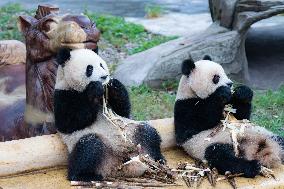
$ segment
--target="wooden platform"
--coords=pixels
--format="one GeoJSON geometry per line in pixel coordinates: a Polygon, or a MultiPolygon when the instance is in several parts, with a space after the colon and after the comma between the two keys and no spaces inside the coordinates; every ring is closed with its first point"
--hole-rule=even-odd
{"type": "MultiPolygon", "coordinates": [[[[35,189],[42,188],[46,189],[53,188],[51,189],[79,188],[77,187],[71,187],[70,182],[66,180],[66,168],[62,167],[51,170],[47,170],[39,172],[31,173],[19,176],[8,177],[4,178],[0,178],[0,188],[7,189],[35,189]]],[[[276,174],[277,180],[262,177],[258,175],[255,179],[237,178],[236,182],[238,189],[284,189],[284,166],[279,167],[279,168],[274,170],[276,174]]],[[[164,152],[164,154],[168,161],[168,163],[171,167],[175,167],[179,161],[191,161],[188,157],[182,150],[175,149],[164,152]]],[[[219,181],[214,189],[229,189],[232,187],[225,181],[219,181]]],[[[200,189],[213,189],[206,180],[204,181],[200,187],[200,189]]],[[[168,187],[171,188],[179,189],[183,188],[187,188],[183,181],[179,180],[178,183],[182,186],[168,187]]]]}

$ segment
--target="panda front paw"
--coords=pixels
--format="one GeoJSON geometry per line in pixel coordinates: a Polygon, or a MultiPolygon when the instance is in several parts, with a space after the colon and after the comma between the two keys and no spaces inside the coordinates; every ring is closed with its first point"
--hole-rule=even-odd
{"type": "Polygon", "coordinates": [[[242,85],[244,86],[239,86],[234,89],[233,97],[232,95],[234,101],[236,101],[244,103],[250,103],[252,100],[253,96],[253,92],[249,87],[242,85]]]}
{"type": "Polygon", "coordinates": [[[260,174],[261,168],[261,163],[260,165],[259,161],[255,160],[250,160],[252,161],[248,161],[246,166],[244,168],[244,177],[251,178],[253,178],[259,174],[260,174]]]}
{"type": "Polygon", "coordinates": [[[112,79],[109,81],[109,85],[108,85],[110,90],[119,90],[124,89],[124,85],[118,80],[116,79],[112,79]]]}
{"type": "Polygon", "coordinates": [[[95,98],[99,98],[103,96],[104,92],[104,89],[102,83],[97,81],[94,81],[90,82],[87,86],[85,90],[87,96],[89,100],[94,100],[95,98]]]}
{"type": "Polygon", "coordinates": [[[214,95],[217,99],[218,100],[223,104],[227,104],[231,99],[232,96],[230,88],[225,86],[223,86],[219,87],[215,92],[214,95]]]}

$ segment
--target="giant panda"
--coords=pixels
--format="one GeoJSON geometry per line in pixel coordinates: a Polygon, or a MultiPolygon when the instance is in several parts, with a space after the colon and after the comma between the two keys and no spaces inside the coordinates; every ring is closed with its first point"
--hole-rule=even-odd
{"type": "Polygon", "coordinates": [[[239,154],[235,155],[230,129],[222,130],[215,132],[223,117],[224,108],[226,104],[231,104],[236,111],[233,115],[239,120],[250,119],[252,104],[253,92],[248,86],[238,86],[231,92],[233,82],[228,78],[223,69],[218,63],[211,61],[210,56],[205,56],[203,60],[194,62],[190,59],[185,60],[182,64],[182,75],[179,84],[174,109],[175,136],[178,145],[184,149],[192,158],[199,160],[206,161],[211,168],[215,167],[221,175],[228,171],[234,174],[243,174],[244,177],[252,178],[260,173],[262,165],[271,168],[276,167],[282,163],[284,158],[283,153],[284,139],[261,127],[257,126],[246,128],[243,136],[239,136],[237,140],[239,144],[238,148],[239,154]]]}
{"type": "Polygon", "coordinates": [[[108,106],[127,123],[132,122],[129,120],[131,108],[129,97],[125,86],[116,79],[111,79],[107,65],[104,60],[91,50],[83,49],[69,50],[71,49],[60,49],[57,56],[58,68],[54,96],[54,111],[55,125],[63,141],[67,145],[68,153],[68,174],[67,178],[72,181],[88,181],[101,180],[107,177],[126,176],[141,176],[147,168],[146,165],[138,161],[133,161],[133,166],[130,166],[131,158],[137,157],[136,146],[139,153],[148,154],[153,160],[165,163],[160,147],[161,139],[156,130],[147,124],[142,122],[132,126],[126,126],[123,132],[117,131],[103,115],[102,98],[105,92],[106,87],[108,91],[108,106]],[[126,142],[126,138],[131,139],[132,143],[126,142]],[[120,165],[125,165],[122,170],[120,165]]]}

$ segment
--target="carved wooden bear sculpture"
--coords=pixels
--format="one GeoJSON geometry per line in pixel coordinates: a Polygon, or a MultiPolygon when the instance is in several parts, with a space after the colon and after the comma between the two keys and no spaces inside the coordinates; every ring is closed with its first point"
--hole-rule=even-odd
{"type": "MultiPolygon", "coordinates": [[[[18,24],[20,31],[24,34],[27,51],[27,55],[26,66],[10,66],[8,70],[4,70],[7,74],[6,78],[13,78],[18,77],[23,78],[18,82],[4,82],[0,89],[2,94],[7,94],[7,88],[13,88],[8,92],[10,93],[26,84],[26,99],[14,97],[8,103],[5,99],[0,101],[0,120],[2,121],[0,129],[0,140],[4,141],[29,137],[39,135],[55,133],[52,115],[53,109],[53,96],[57,67],[57,63],[55,59],[57,50],[62,47],[67,47],[72,49],[81,48],[86,48],[91,49],[97,52],[97,43],[99,39],[100,33],[95,24],[88,17],[81,15],[65,15],[61,16],[57,14],[60,9],[50,6],[39,6],[37,11],[35,17],[29,16],[20,16],[18,24]],[[25,83],[23,81],[26,75],[25,83]]],[[[5,69],[5,65],[0,69],[0,73],[5,69]]],[[[5,80],[5,78],[0,78],[0,82],[5,80]]]]}

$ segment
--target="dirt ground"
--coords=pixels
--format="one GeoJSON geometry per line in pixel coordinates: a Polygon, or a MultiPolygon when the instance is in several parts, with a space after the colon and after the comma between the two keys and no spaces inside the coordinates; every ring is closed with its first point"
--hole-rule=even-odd
{"type": "MultiPolygon", "coordinates": [[[[69,182],[66,179],[66,168],[57,168],[59,169],[47,170],[36,173],[27,174],[20,176],[4,178],[0,179],[0,189],[37,189],[41,188],[48,189],[55,189],[80,188],[78,187],[71,187],[69,182]]],[[[238,178],[236,182],[238,189],[284,189],[284,166],[280,166],[282,167],[275,169],[276,176],[278,180],[271,179],[258,176],[254,179],[238,178]]],[[[179,161],[185,162],[186,161],[191,161],[188,157],[183,151],[176,149],[163,152],[168,161],[169,166],[175,167],[179,161]]],[[[215,189],[230,189],[231,187],[228,183],[224,181],[219,181],[215,189]]],[[[167,187],[177,189],[187,188],[184,183],[180,180],[176,183],[180,186],[167,187]]],[[[205,180],[200,187],[200,189],[213,189],[213,188],[205,180]]]]}

